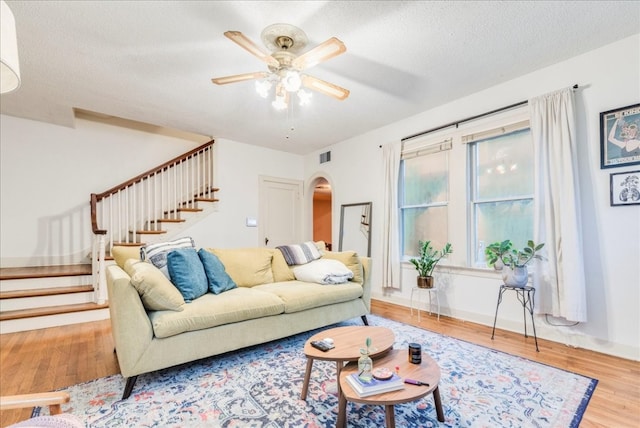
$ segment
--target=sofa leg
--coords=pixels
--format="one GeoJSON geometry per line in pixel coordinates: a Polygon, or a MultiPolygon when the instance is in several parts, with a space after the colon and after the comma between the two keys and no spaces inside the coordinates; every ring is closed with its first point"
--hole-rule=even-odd
{"type": "Polygon", "coordinates": [[[366,315],[362,315],[361,318],[365,326],[368,326],[369,325],[368,321],[366,317],[366,315]]]}
{"type": "Polygon", "coordinates": [[[127,379],[124,391],[122,398],[123,400],[128,398],[130,395],[136,382],[138,375],[127,378],[127,379]]]}

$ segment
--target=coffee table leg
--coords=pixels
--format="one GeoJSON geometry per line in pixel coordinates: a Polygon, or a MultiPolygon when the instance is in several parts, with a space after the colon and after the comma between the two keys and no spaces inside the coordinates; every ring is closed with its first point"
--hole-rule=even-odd
{"type": "Polygon", "coordinates": [[[305,376],[302,388],[301,397],[302,400],[306,400],[310,378],[311,373],[314,360],[313,358],[309,357],[307,357],[307,362],[305,376]]]}
{"type": "Polygon", "coordinates": [[[394,405],[386,405],[385,407],[385,411],[386,427],[389,428],[395,428],[395,414],[394,405]]]}
{"type": "Polygon", "coordinates": [[[340,383],[339,378],[340,380],[340,375],[341,371],[344,366],[344,365],[342,361],[336,361],[336,368],[337,374],[336,381],[337,389],[337,393],[340,398],[341,394],[341,390],[340,383]]]}
{"type": "Polygon", "coordinates": [[[444,422],[445,420],[441,399],[439,391],[439,387],[436,387],[433,392],[434,401],[437,415],[437,418],[439,422],[444,422]]]}
{"type": "Polygon", "coordinates": [[[346,428],[346,409],[347,401],[343,394],[339,393],[338,414],[338,416],[336,424],[336,428],[346,428]]]}

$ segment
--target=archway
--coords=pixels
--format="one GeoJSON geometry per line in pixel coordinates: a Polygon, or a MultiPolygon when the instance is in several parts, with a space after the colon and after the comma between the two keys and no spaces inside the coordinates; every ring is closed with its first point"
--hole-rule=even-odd
{"type": "Polygon", "coordinates": [[[331,186],[327,179],[323,177],[317,177],[313,183],[312,216],[313,241],[324,241],[328,250],[332,250],[332,191],[331,186]]]}

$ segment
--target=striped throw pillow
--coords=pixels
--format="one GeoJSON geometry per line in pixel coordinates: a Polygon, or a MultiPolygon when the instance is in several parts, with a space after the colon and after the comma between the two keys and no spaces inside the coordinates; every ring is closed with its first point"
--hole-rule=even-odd
{"type": "Polygon", "coordinates": [[[289,266],[305,264],[320,258],[321,256],[314,242],[309,241],[301,244],[278,246],[277,249],[281,251],[286,261],[289,266]]]}
{"type": "Polygon", "coordinates": [[[167,265],[167,257],[168,253],[174,250],[182,248],[195,248],[194,240],[190,237],[184,237],[171,241],[149,244],[140,248],[140,256],[141,260],[150,262],[160,270],[167,278],[171,279],[170,276],[167,265]]]}

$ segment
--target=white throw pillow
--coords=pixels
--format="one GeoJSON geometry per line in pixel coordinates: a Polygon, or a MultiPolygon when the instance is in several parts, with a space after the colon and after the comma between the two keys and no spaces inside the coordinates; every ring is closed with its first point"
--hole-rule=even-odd
{"type": "Polygon", "coordinates": [[[353,276],[353,272],[341,262],[337,260],[327,259],[318,259],[303,265],[299,265],[292,269],[297,280],[322,284],[338,284],[348,282],[353,276]]]}

